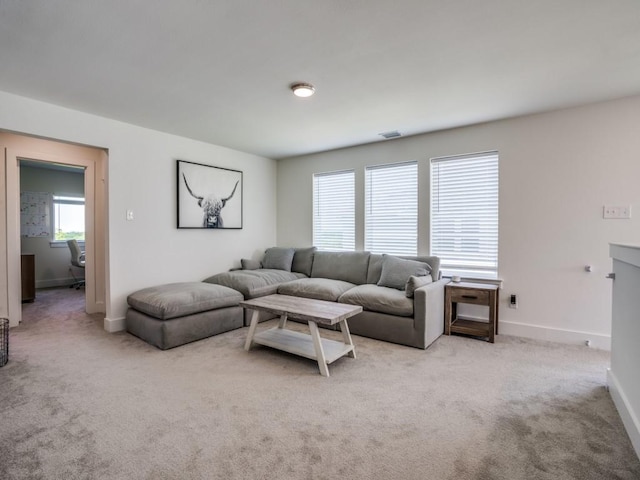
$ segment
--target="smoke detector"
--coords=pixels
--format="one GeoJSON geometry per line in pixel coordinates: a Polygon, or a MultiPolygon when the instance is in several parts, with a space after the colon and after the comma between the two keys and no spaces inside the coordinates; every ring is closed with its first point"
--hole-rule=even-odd
{"type": "Polygon", "coordinates": [[[396,131],[390,131],[382,133],[380,133],[378,134],[386,139],[396,138],[402,136],[402,135],[399,131],[395,130],[396,131]]]}

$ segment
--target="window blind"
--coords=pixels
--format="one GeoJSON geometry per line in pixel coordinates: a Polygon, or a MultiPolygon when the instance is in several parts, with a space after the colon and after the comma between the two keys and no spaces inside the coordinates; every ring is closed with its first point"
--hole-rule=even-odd
{"type": "Polygon", "coordinates": [[[367,167],[365,171],[365,249],[373,253],[383,253],[399,255],[417,255],[417,227],[418,175],[417,162],[367,167]]]}
{"type": "Polygon", "coordinates": [[[347,251],[355,250],[355,176],[353,171],[344,171],[319,174],[314,174],[313,195],[313,244],[320,250],[347,251]]]}
{"type": "Polygon", "coordinates": [[[497,278],[498,272],[498,204],[499,182],[498,170],[499,158],[497,151],[479,154],[432,159],[431,164],[431,254],[440,257],[443,275],[458,275],[462,277],[497,278]]]}

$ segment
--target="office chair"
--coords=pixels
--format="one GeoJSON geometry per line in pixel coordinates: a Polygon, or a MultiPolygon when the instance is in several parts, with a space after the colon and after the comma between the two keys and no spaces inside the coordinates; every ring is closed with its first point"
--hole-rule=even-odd
{"type": "Polygon", "coordinates": [[[75,282],[71,284],[69,288],[75,287],[77,291],[81,286],[85,286],[85,278],[79,279],[74,275],[72,266],[85,270],[85,252],[81,251],[77,242],[74,238],[73,240],[68,240],[67,244],[70,250],[71,256],[71,266],[69,269],[75,282]]]}

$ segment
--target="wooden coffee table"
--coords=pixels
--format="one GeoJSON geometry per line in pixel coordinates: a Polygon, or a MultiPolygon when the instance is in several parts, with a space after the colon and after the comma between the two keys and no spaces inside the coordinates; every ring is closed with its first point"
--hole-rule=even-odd
{"type": "Polygon", "coordinates": [[[249,351],[253,344],[259,344],[318,361],[320,372],[323,376],[329,376],[328,364],[346,355],[356,359],[354,347],[347,324],[347,318],[362,312],[362,307],[358,306],[305,298],[275,294],[240,302],[241,307],[253,310],[249,331],[245,344],[245,350],[249,351]],[[256,333],[257,324],[260,310],[281,316],[277,327],[256,333]],[[333,325],[339,323],[344,342],[321,338],[319,333],[318,324],[333,325]],[[284,328],[288,319],[307,320],[310,330],[310,335],[284,328]]]}

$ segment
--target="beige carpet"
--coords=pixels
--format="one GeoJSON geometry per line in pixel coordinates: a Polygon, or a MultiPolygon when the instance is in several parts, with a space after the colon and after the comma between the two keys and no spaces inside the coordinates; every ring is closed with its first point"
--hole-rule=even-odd
{"type": "Polygon", "coordinates": [[[354,336],[358,359],[343,358],[330,366],[331,378],[321,377],[314,362],[264,348],[244,352],[245,328],[167,351],[159,350],[126,333],[110,334],[103,331],[101,317],[82,314],[82,290],[39,291],[36,303],[25,306],[25,322],[10,332],[10,362],[0,369],[0,479],[550,479],[640,479],[640,465],[604,384],[609,359],[607,352],[499,336],[495,345],[460,337],[441,337],[427,352],[354,336]]]}

